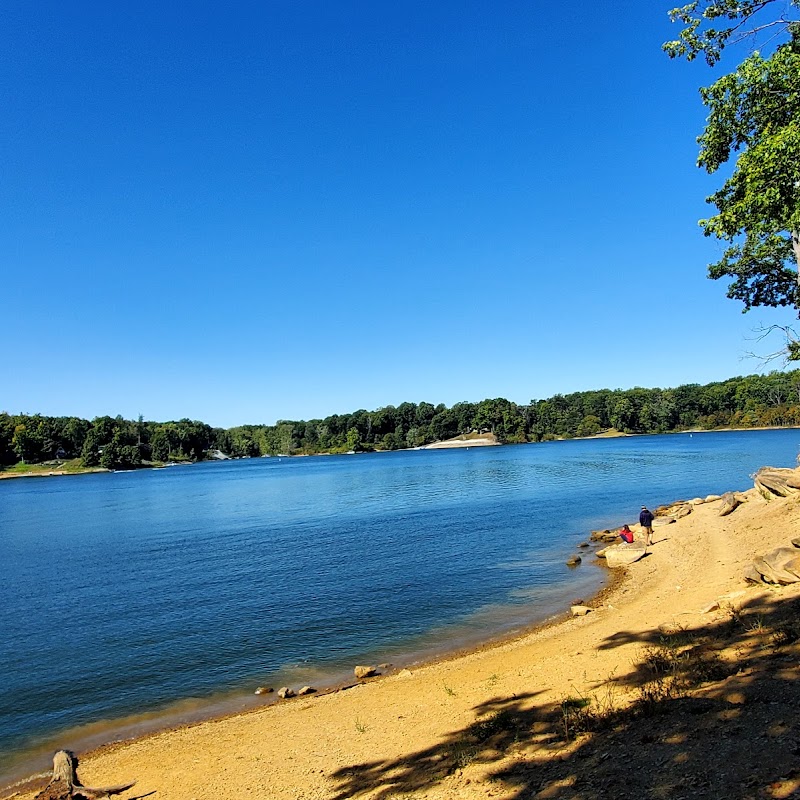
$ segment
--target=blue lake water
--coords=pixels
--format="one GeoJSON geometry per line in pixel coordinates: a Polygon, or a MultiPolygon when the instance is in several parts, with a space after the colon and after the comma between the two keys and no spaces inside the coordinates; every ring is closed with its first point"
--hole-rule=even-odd
{"type": "Polygon", "coordinates": [[[605,574],[589,563],[571,571],[564,562],[591,530],[637,520],[639,507],[752,486],[751,474],[762,465],[795,466],[800,444],[800,430],[772,430],[556,442],[533,445],[325,457],[256,459],[123,473],[0,481],[0,785],[35,769],[46,769],[53,749],[92,745],[159,725],[264,702],[252,695],[256,685],[330,685],[350,673],[357,662],[405,664],[521,629],[564,609],[573,598],[591,596],[605,574]]]}

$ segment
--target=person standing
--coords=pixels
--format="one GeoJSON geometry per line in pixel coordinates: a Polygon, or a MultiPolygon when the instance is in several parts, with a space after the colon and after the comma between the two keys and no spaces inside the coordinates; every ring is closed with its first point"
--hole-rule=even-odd
{"type": "Polygon", "coordinates": [[[639,521],[644,533],[645,539],[645,547],[651,546],[653,532],[652,528],[654,517],[653,513],[645,506],[643,504],[639,517],[639,521]]]}

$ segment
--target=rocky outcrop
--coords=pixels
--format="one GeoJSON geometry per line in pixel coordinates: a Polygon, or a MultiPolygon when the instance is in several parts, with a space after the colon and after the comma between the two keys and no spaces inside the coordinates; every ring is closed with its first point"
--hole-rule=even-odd
{"type": "Polygon", "coordinates": [[[768,497],[772,495],[782,497],[786,497],[800,490],[800,469],[762,467],[754,476],[754,486],[763,496],[768,497]]]}
{"type": "Polygon", "coordinates": [[[577,555],[572,556],[565,562],[567,566],[573,567],[578,565],[582,562],[581,556],[577,555]]]}
{"type": "Polygon", "coordinates": [[[589,607],[584,605],[572,605],[570,611],[572,616],[584,616],[590,613],[593,610],[589,607]]]}
{"type": "Polygon", "coordinates": [[[278,690],[277,695],[282,699],[287,699],[295,696],[295,692],[290,688],[286,687],[283,687],[278,690]]]}

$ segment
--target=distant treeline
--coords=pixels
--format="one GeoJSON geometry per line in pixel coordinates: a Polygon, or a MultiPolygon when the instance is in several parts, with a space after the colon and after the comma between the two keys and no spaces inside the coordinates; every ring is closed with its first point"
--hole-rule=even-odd
{"type": "Polygon", "coordinates": [[[365,410],[308,421],[279,421],[274,425],[247,425],[224,429],[187,419],[163,423],[104,416],[90,421],[74,417],[0,414],[0,466],[81,458],[85,467],[127,468],[172,460],[202,460],[213,449],[235,457],[375,450],[392,450],[418,446],[475,431],[494,433],[502,443],[520,443],[592,435],[611,428],[626,433],[663,433],[695,428],[787,426],[800,424],[800,370],[734,378],[706,385],[688,384],[672,389],[595,390],[556,396],[521,406],[502,398],[460,403],[450,406],[407,402],[370,411],[365,410]]]}

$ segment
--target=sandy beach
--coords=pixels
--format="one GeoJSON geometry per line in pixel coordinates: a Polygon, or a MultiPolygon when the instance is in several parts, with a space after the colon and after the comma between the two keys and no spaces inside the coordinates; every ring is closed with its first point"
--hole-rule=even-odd
{"type": "MultiPolygon", "coordinates": [[[[594,610],[582,618],[565,616],[549,626],[469,654],[372,679],[335,693],[287,700],[237,716],[192,725],[79,755],[78,777],[88,786],[138,781],[122,798],[150,796],[164,800],[243,798],[322,800],[400,796],[430,798],[747,797],[798,797],[800,790],[798,655],[794,623],[800,601],[800,587],[745,584],[742,571],[753,558],[800,535],[800,494],[768,501],[751,489],[744,504],[728,516],[719,517],[719,501],[702,504],[676,523],[656,528],[651,553],[629,567],[597,599],[583,598],[594,610]]],[[[34,797],[35,789],[16,793],[23,800],[34,797]]]]}

